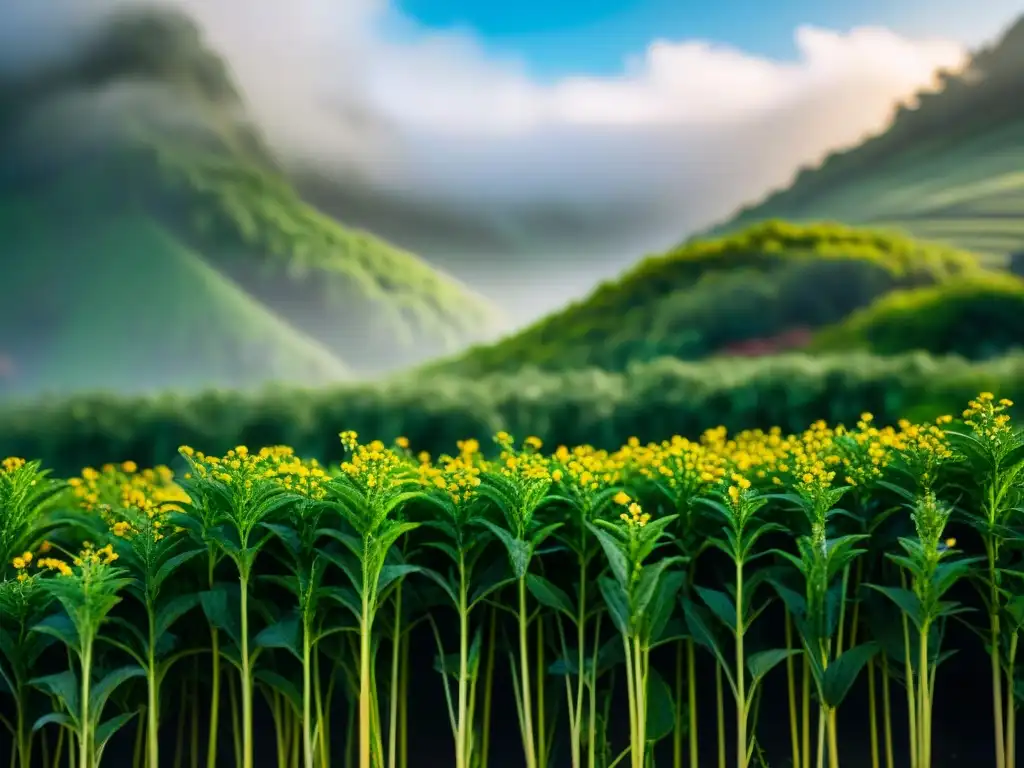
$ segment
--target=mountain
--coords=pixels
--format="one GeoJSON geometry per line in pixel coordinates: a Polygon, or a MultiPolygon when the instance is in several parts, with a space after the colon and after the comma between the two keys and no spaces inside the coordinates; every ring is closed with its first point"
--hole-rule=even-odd
{"type": "Polygon", "coordinates": [[[309,384],[389,370],[455,350],[469,342],[494,335],[502,318],[486,300],[413,255],[364,232],[344,227],[303,200],[250,120],[223,60],[206,46],[196,25],[177,11],[145,9],[111,15],[72,54],[33,72],[0,77],[0,222],[0,253],[8,276],[0,285],[0,316],[20,334],[0,347],[0,393],[96,387],[125,390],[215,385],[254,386],[273,380],[309,384]]]}
{"type": "Polygon", "coordinates": [[[458,357],[430,366],[427,370],[456,372],[472,376],[527,367],[565,369],[591,366],[620,371],[634,362],[665,356],[694,360],[718,354],[749,354],[804,344],[815,329],[831,325],[891,292],[944,283],[986,273],[975,255],[946,246],[923,243],[900,236],[836,224],[796,225],[772,220],[725,237],[691,242],[663,255],[648,258],[616,281],[603,284],[588,297],[497,343],[473,348],[458,357]]]}
{"type": "Polygon", "coordinates": [[[940,86],[936,91],[920,93],[914,103],[899,107],[887,130],[849,150],[832,154],[819,167],[803,169],[788,187],[740,210],[734,217],[700,236],[712,236],[738,230],[758,221],[780,218],[795,221],[831,220],[902,230],[918,238],[942,241],[977,253],[1000,263],[1011,253],[1024,249],[1024,103],[1019,94],[1024,84],[1024,17],[994,45],[976,53],[968,67],[960,74],[940,73],[940,86]]]}

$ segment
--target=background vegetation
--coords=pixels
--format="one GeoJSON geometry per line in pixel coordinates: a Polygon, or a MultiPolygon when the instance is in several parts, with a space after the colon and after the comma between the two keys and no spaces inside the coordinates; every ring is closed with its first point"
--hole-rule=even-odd
{"type": "Polygon", "coordinates": [[[73,472],[85,465],[131,458],[142,465],[157,464],[185,443],[211,451],[225,450],[239,442],[252,445],[286,444],[325,461],[338,458],[337,432],[347,428],[388,439],[406,435],[415,451],[447,451],[455,441],[472,437],[484,441],[497,430],[535,434],[547,442],[612,447],[635,435],[643,440],[661,440],[672,434],[695,435],[718,424],[733,429],[779,426],[791,432],[816,419],[852,423],[862,411],[870,411],[884,424],[900,418],[930,418],[955,408],[980,389],[1011,393],[1024,387],[1024,355],[1014,353],[985,363],[919,353],[885,358],[858,353],[814,359],[799,355],[747,360],[716,360],[692,363],[662,358],[618,373],[592,369],[558,372],[523,371],[516,375],[404,377],[387,382],[310,390],[280,389],[245,395],[227,391],[140,398],[89,396],[13,404],[0,411],[0,454],[34,456],[59,472],[73,472]]]}
{"type": "Polygon", "coordinates": [[[801,226],[773,220],[725,237],[693,242],[660,256],[648,258],[619,280],[601,285],[587,298],[496,344],[477,348],[431,369],[470,375],[500,371],[514,371],[523,366],[562,369],[591,365],[619,371],[631,362],[665,355],[696,360],[728,349],[729,345],[750,339],[771,337],[792,328],[812,328],[833,323],[891,291],[940,283],[984,271],[977,258],[970,253],[897,236],[830,223],[801,226]]]}

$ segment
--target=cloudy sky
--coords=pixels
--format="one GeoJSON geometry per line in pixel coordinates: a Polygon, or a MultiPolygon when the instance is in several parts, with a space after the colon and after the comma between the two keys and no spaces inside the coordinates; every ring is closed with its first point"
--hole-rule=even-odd
{"type": "MultiPolygon", "coordinates": [[[[967,50],[994,39],[1022,11],[1019,0],[863,0],[859,3],[800,0],[719,0],[699,4],[677,0],[522,0],[508,3],[452,0],[173,0],[201,22],[212,45],[224,53],[271,142],[297,164],[321,170],[333,179],[351,219],[441,263],[493,295],[523,321],[582,293],[649,252],[664,248],[788,180],[796,169],[883,127],[896,102],[931,84],[936,67],[958,67],[967,50]],[[544,287],[522,275],[525,263],[544,276],[544,287]]],[[[0,66],[30,62],[60,51],[97,14],[120,0],[46,0],[3,4],[0,10],[0,66]]]]}

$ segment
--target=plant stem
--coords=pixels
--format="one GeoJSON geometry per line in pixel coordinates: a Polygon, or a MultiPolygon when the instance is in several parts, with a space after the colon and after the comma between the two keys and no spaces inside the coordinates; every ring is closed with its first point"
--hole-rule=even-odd
{"type": "Polygon", "coordinates": [[[600,646],[602,615],[598,614],[595,624],[591,669],[588,689],[589,714],[588,719],[588,768],[595,768],[597,759],[597,674],[600,646]]]}
{"type": "MultiPolygon", "coordinates": [[[[571,726],[571,761],[572,768],[581,768],[581,730],[585,675],[586,608],[587,560],[582,554],[579,558],[579,587],[577,625],[578,667],[576,699],[573,722],[571,726]]],[[[586,541],[584,532],[584,545],[586,541]]]]}
{"type": "Polygon", "coordinates": [[[632,768],[643,768],[642,763],[638,762],[641,758],[638,746],[639,736],[637,716],[636,696],[635,673],[632,656],[632,650],[627,636],[623,633],[622,638],[627,679],[627,690],[629,713],[630,735],[630,751],[632,768]]]}
{"type": "Polygon", "coordinates": [[[747,707],[747,694],[745,684],[745,661],[744,652],[743,569],[742,560],[737,559],[735,564],[736,570],[736,625],[735,629],[736,697],[736,702],[737,733],[736,738],[737,758],[736,765],[740,768],[747,768],[748,762],[747,707]]]}
{"type": "Polygon", "coordinates": [[[235,678],[233,675],[228,677],[228,684],[232,726],[232,738],[234,750],[236,768],[240,768],[242,755],[238,700],[235,678]]]}
{"type": "Polygon", "coordinates": [[[253,768],[253,701],[251,659],[249,653],[248,624],[248,577],[247,568],[243,568],[240,572],[240,610],[241,632],[241,703],[242,737],[242,768],[253,768]]]}
{"type": "Polygon", "coordinates": [[[308,618],[303,617],[302,638],[302,738],[303,756],[305,768],[313,768],[314,762],[314,757],[312,733],[312,708],[311,635],[308,618]]]}
{"type": "Polygon", "coordinates": [[[82,640],[81,663],[81,682],[79,752],[79,768],[92,768],[91,739],[90,685],[92,665],[93,639],[87,636],[82,640]]]}
{"type": "Polygon", "coordinates": [[[675,697],[676,703],[673,733],[673,768],[682,768],[683,721],[682,711],[683,707],[684,676],[683,672],[684,658],[684,645],[682,640],[678,640],[675,644],[676,648],[675,673],[675,697]]]}
{"type": "Polygon", "coordinates": [[[810,768],[811,753],[810,744],[811,723],[810,712],[810,671],[808,658],[805,652],[802,659],[802,710],[801,714],[802,722],[802,745],[801,749],[802,763],[802,768],[810,768]]]}
{"type": "Polygon", "coordinates": [[[157,677],[155,649],[157,639],[156,634],[155,615],[151,607],[147,612],[149,637],[147,663],[147,691],[148,695],[147,712],[147,745],[148,763],[147,768],[158,768],[159,762],[158,735],[159,709],[159,683],[157,677]]]}
{"type": "Polygon", "coordinates": [[[401,649],[402,654],[401,661],[401,689],[399,717],[400,728],[399,733],[399,768],[407,768],[408,764],[408,697],[409,675],[410,643],[410,637],[408,631],[402,636],[401,649]]]}
{"type": "Polygon", "coordinates": [[[497,608],[492,607],[490,613],[490,621],[488,635],[488,642],[487,661],[485,670],[481,744],[479,768],[487,768],[489,753],[491,713],[497,632],[497,608]]]}
{"type": "Polygon", "coordinates": [[[715,680],[717,724],[718,766],[721,768],[726,768],[726,738],[725,727],[724,694],[722,676],[722,667],[720,663],[716,662],[715,667],[715,680]]]}
{"type": "Polygon", "coordinates": [[[371,696],[370,673],[370,658],[371,654],[370,639],[371,628],[370,623],[369,586],[368,581],[364,574],[360,631],[360,650],[359,655],[360,665],[359,704],[359,768],[371,768],[371,723],[370,700],[371,696]]]}
{"type": "MultiPolygon", "coordinates": [[[[910,768],[919,768],[919,730],[914,691],[914,675],[912,663],[908,615],[901,613],[904,642],[905,678],[908,712],[908,729],[910,737],[910,749],[911,761],[910,768]]],[[[906,577],[902,569],[900,575],[902,588],[906,589],[906,577]]]]}
{"type": "Polygon", "coordinates": [[[1006,738],[1004,734],[1004,720],[1002,694],[1002,670],[1000,662],[1000,629],[999,594],[997,584],[997,562],[996,543],[993,537],[987,537],[985,542],[988,561],[988,571],[990,590],[989,602],[990,620],[990,655],[992,686],[994,723],[994,739],[996,747],[996,757],[995,768],[1006,768],[1006,738]]]}
{"type": "Polygon", "coordinates": [[[883,653],[882,660],[883,708],[885,749],[886,755],[886,768],[894,768],[894,756],[891,719],[891,703],[887,655],[883,653]]]}
{"type": "Polygon", "coordinates": [[[460,550],[459,565],[459,657],[458,698],[457,705],[458,709],[456,735],[456,768],[468,768],[468,739],[471,725],[467,722],[468,691],[469,617],[464,557],[460,550]]]}
{"type": "MultiPolygon", "coordinates": [[[[519,579],[519,641],[523,720],[523,745],[525,756],[526,768],[537,768],[537,760],[534,737],[531,686],[529,670],[528,617],[526,610],[526,580],[525,575],[519,579]]],[[[368,766],[360,766],[360,768],[371,768],[368,766]]]]}
{"type": "Polygon", "coordinates": [[[1008,663],[1009,673],[1006,680],[1007,690],[1006,699],[1007,703],[1006,742],[1006,768],[1015,768],[1016,762],[1015,758],[1016,700],[1014,689],[1015,677],[1014,673],[1018,642],[1018,631],[1013,631],[1010,636],[1008,663]]]}
{"type": "Polygon", "coordinates": [[[392,649],[389,711],[388,732],[388,768],[397,768],[398,705],[399,701],[399,682],[401,655],[402,617],[402,595],[403,585],[400,579],[395,589],[394,633],[392,649]]]}
{"type": "MultiPolygon", "coordinates": [[[[794,768],[800,768],[801,764],[797,706],[797,699],[794,661],[791,655],[786,658],[787,686],[789,708],[790,730],[792,754],[792,764],[794,768]]],[[[787,607],[784,620],[786,651],[793,651],[793,637],[792,618],[787,607]]]]}
{"type": "MultiPolygon", "coordinates": [[[[209,712],[209,726],[207,746],[207,768],[216,768],[217,763],[218,745],[221,675],[219,641],[219,633],[217,628],[211,624],[210,628],[211,640],[211,694],[209,712]]],[[[213,590],[216,562],[215,550],[211,548],[208,560],[208,585],[213,590]]]]}
{"type": "Polygon", "coordinates": [[[698,722],[697,705],[697,693],[695,663],[695,643],[693,638],[686,638],[687,654],[688,705],[689,725],[690,768],[699,768],[698,722]]]}
{"type": "Polygon", "coordinates": [[[537,655],[535,661],[536,666],[537,688],[536,696],[537,700],[537,714],[536,718],[537,732],[537,768],[546,768],[547,762],[547,732],[545,720],[545,674],[544,617],[542,613],[537,617],[536,650],[537,655]]]}
{"type": "Polygon", "coordinates": [[[928,626],[927,621],[921,628],[919,636],[919,655],[918,686],[919,690],[918,709],[919,736],[918,753],[918,768],[931,768],[930,759],[931,734],[930,729],[928,683],[928,626]]]}
{"type": "Polygon", "coordinates": [[[872,768],[879,768],[879,748],[877,722],[876,689],[875,676],[875,667],[874,658],[868,660],[869,709],[869,727],[872,768]]]}

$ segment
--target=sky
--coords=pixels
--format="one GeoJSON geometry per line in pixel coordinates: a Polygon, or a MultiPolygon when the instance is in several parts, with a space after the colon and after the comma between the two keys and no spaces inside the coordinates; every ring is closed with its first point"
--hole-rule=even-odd
{"type": "MultiPolygon", "coordinates": [[[[509,3],[460,0],[166,0],[186,11],[200,23],[210,46],[225,56],[254,117],[273,146],[299,175],[315,171],[330,181],[335,209],[346,223],[365,227],[441,265],[492,297],[520,324],[580,296],[645,255],[665,248],[789,181],[800,166],[818,162],[831,150],[847,147],[884,128],[896,104],[933,83],[936,69],[962,66],[968,50],[992,39],[1023,12],[1019,1],[863,0],[857,3],[799,0],[718,0],[699,5],[683,0],[519,0],[509,3]]],[[[44,3],[0,3],[0,69],[31,66],[68,50],[95,20],[119,5],[152,3],[156,0],[48,0],[44,3]]]]}
{"type": "Polygon", "coordinates": [[[393,7],[396,29],[409,19],[424,28],[438,30],[458,29],[478,37],[492,54],[522,58],[533,76],[547,80],[571,74],[611,75],[621,71],[625,60],[640,53],[655,39],[703,39],[736,46],[747,53],[791,60],[798,55],[792,30],[807,25],[835,29],[883,25],[901,34],[946,36],[973,47],[992,36],[1022,5],[1010,0],[986,0],[982,3],[965,3],[960,0],[860,0],[856,3],[821,0],[728,0],[716,2],[695,2],[688,0],[521,0],[513,3],[483,2],[476,0],[397,0],[393,7]]]}

